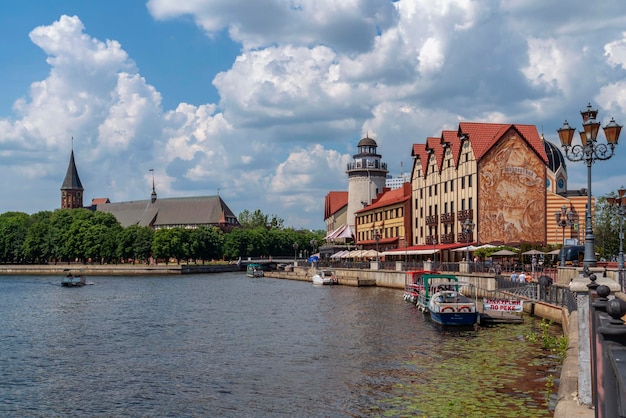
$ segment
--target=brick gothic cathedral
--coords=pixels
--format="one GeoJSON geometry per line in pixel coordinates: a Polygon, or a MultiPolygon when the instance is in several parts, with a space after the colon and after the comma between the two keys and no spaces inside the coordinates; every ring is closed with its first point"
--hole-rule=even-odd
{"type": "Polygon", "coordinates": [[[61,188],[61,209],[68,209],[83,208],[83,187],[79,177],[75,163],[74,154],[72,149],[70,160],[65,178],[61,188]]]}

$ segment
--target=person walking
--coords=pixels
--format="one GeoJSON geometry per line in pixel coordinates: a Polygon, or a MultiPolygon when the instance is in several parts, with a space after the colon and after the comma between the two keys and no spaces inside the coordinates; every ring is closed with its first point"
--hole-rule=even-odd
{"type": "Polygon", "coordinates": [[[526,275],[523,270],[519,275],[518,277],[518,281],[521,283],[525,283],[526,281],[526,275]]]}

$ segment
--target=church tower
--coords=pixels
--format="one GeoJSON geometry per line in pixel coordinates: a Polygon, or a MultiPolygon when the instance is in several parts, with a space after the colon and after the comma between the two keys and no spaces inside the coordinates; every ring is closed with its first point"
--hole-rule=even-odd
{"type": "Polygon", "coordinates": [[[84,190],[77,171],[74,158],[73,147],[72,149],[70,159],[66,175],[61,188],[61,208],[66,209],[83,208],[83,192],[84,190]]]}
{"type": "Polygon", "coordinates": [[[355,213],[358,211],[371,204],[378,194],[383,192],[388,171],[386,163],[381,162],[381,155],[377,154],[377,144],[375,140],[367,136],[359,141],[358,146],[358,154],[353,155],[353,162],[348,164],[347,172],[348,176],[348,195],[347,222],[354,234],[355,228],[355,213]]]}

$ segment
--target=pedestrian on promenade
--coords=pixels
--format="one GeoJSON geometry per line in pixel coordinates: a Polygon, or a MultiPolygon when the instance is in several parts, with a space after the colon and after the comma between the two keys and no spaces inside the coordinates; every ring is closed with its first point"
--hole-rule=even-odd
{"type": "Polygon", "coordinates": [[[518,281],[521,283],[522,283],[526,282],[526,275],[523,270],[519,275],[518,277],[518,281]]]}
{"type": "Polygon", "coordinates": [[[518,275],[514,270],[513,273],[511,275],[511,281],[513,282],[517,282],[518,280],[518,275]]]}

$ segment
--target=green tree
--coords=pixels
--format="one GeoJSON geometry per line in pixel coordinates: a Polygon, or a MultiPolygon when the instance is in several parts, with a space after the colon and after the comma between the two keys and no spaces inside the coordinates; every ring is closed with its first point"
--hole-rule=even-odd
{"type": "Polygon", "coordinates": [[[27,262],[36,263],[46,263],[51,257],[50,229],[51,225],[50,219],[53,212],[47,211],[41,211],[30,216],[29,225],[23,246],[23,250],[24,256],[27,262]]]}
{"type": "Polygon", "coordinates": [[[23,253],[22,249],[27,234],[28,228],[29,215],[21,212],[8,212],[0,215],[0,259],[4,262],[14,263],[23,261],[23,253]]]}

